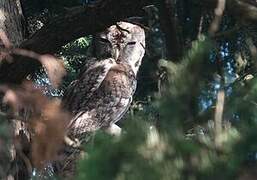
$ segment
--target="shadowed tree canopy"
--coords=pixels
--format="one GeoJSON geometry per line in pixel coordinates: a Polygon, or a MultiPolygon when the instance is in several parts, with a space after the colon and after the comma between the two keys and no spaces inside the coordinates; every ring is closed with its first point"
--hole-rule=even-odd
{"type": "Polygon", "coordinates": [[[256,121],[257,117],[257,4],[256,0],[36,0],[0,0],[0,174],[0,178],[27,179],[53,179],[66,173],[76,179],[103,180],[172,179],[176,180],[187,179],[210,179],[247,180],[256,179],[257,165],[257,125],[256,121]],[[130,27],[136,26],[144,32],[138,39],[143,38],[141,42],[131,39],[123,45],[120,38],[133,37],[128,29],[119,26],[120,21],[131,22],[130,27]],[[103,118],[108,122],[115,122],[120,136],[118,138],[104,132],[110,123],[102,128],[103,118]],[[104,37],[108,27],[113,26],[116,30],[110,28],[110,33],[116,40],[116,46],[109,48],[111,40],[104,37]],[[120,65],[120,51],[128,59],[133,60],[120,65]],[[81,134],[90,130],[88,139],[81,134]],[[91,132],[90,128],[94,123],[99,125],[91,132]]]}
{"type": "MultiPolygon", "coordinates": [[[[112,0],[100,1],[100,3],[86,6],[64,7],[71,4],[60,3],[62,6],[62,11],[50,19],[44,26],[18,45],[18,47],[28,49],[40,53],[55,53],[65,44],[82,36],[95,34],[112,24],[118,21],[131,17],[144,16],[145,12],[144,7],[148,5],[156,4],[156,7],[159,8],[160,16],[160,23],[166,39],[167,57],[176,61],[181,57],[186,47],[183,48],[183,42],[184,40],[179,31],[182,26],[178,16],[180,12],[176,12],[175,7],[175,0],[154,1],[140,0],[138,1],[112,0]]],[[[39,65],[36,61],[32,61],[24,57],[15,58],[15,62],[9,63],[2,63],[0,67],[0,82],[4,83],[20,83],[25,77],[36,69],[39,65]]],[[[238,0],[235,1],[227,0],[227,12],[237,18],[244,17],[244,20],[249,21],[256,21],[256,16],[257,10],[255,1],[249,0],[240,1],[238,0]]],[[[197,29],[201,22],[201,17],[203,13],[201,9],[205,9],[205,11],[211,11],[215,9],[218,1],[216,0],[205,0],[201,1],[195,1],[191,3],[192,7],[198,7],[198,8],[192,29],[197,29]]],[[[23,1],[23,7],[27,7],[26,6],[29,1],[23,1]]],[[[186,4],[188,1],[181,1],[182,4],[186,4]]],[[[198,36],[196,31],[193,40],[198,36]]],[[[189,8],[187,12],[191,12],[189,8]]]]}
{"type": "MultiPolygon", "coordinates": [[[[98,5],[74,7],[66,9],[64,13],[52,19],[48,23],[26,40],[19,45],[18,47],[35,51],[35,52],[43,54],[46,53],[54,53],[58,51],[61,47],[69,42],[78,38],[82,36],[96,34],[94,33],[99,32],[107,27],[112,24],[130,17],[137,16],[142,16],[144,12],[143,7],[149,4],[150,2],[146,0],[133,1],[119,0],[109,0],[111,1],[102,2],[98,5]]],[[[34,71],[39,64],[35,61],[32,61],[25,57],[19,57],[15,59],[15,62],[9,63],[5,63],[1,64],[0,69],[0,82],[5,83],[18,83],[22,80],[30,73],[34,71]]],[[[26,4],[26,0],[24,3],[26,4]]]]}

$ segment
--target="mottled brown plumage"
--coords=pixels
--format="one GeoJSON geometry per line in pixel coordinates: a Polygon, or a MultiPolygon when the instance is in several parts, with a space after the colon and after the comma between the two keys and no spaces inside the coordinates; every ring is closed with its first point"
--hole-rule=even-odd
{"type": "Polygon", "coordinates": [[[96,36],[93,43],[94,47],[93,52],[93,57],[84,66],[80,74],[78,79],[71,84],[66,93],[63,100],[63,104],[66,109],[73,113],[74,117],[68,127],[69,130],[68,135],[72,138],[76,138],[81,139],[84,135],[95,131],[100,128],[107,128],[114,123],[120,120],[129,107],[136,88],[136,75],[144,54],[145,38],[144,31],[140,26],[125,22],[119,22],[96,36]]]}
{"type": "MultiPolygon", "coordinates": [[[[120,22],[110,27],[105,31],[97,34],[93,41],[93,56],[87,60],[82,68],[77,80],[73,81],[66,91],[63,100],[63,104],[64,108],[71,112],[73,117],[68,126],[67,136],[73,140],[85,141],[86,137],[99,129],[106,129],[108,128],[121,119],[128,109],[132,100],[132,98],[136,88],[136,78],[137,72],[145,52],[145,37],[144,30],[137,25],[125,22],[120,22]]],[[[64,152],[62,152],[60,157],[67,157],[55,165],[59,165],[58,171],[64,175],[61,171],[73,171],[74,167],[74,158],[70,158],[78,156],[76,149],[64,148],[64,152]]]]}
{"type": "Polygon", "coordinates": [[[86,78],[86,82],[84,77],[76,81],[73,87],[73,93],[75,90],[77,94],[69,96],[66,100],[72,103],[67,104],[67,105],[74,115],[74,117],[71,122],[69,126],[69,136],[80,139],[82,138],[84,133],[89,133],[94,131],[100,128],[105,128],[109,127],[111,123],[117,122],[127,110],[131,102],[136,86],[136,80],[135,75],[131,69],[127,64],[117,64],[113,62],[113,64],[107,72],[103,72],[105,71],[102,66],[92,69],[91,79],[86,78]],[[99,80],[98,72],[106,73],[103,80],[96,86],[95,82],[99,80]],[[86,91],[84,86],[91,86],[90,92],[86,91]]]}

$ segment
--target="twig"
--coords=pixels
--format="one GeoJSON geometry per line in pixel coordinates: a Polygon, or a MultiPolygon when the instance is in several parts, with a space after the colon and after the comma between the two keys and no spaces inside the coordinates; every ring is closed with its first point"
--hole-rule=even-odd
{"type": "Polygon", "coordinates": [[[64,138],[64,143],[69,146],[73,148],[75,148],[81,150],[82,150],[81,143],[79,140],[73,140],[66,135],[64,138]]]}
{"type": "Polygon", "coordinates": [[[5,48],[11,48],[12,46],[12,44],[9,40],[6,34],[3,30],[4,29],[0,29],[0,39],[2,42],[5,48]]]}
{"type": "Polygon", "coordinates": [[[200,20],[199,24],[198,35],[197,34],[198,38],[199,38],[202,33],[203,27],[203,22],[204,18],[202,14],[200,20]]]}
{"type": "Polygon", "coordinates": [[[214,12],[215,14],[215,16],[213,22],[212,22],[210,27],[209,30],[209,34],[212,36],[218,31],[222,18],[225,8],[226,2],[226,0],[218,0],[217,7],[216,7],[214,12]]]}
{"type": "Polygon", "coordinates": [[[217,99],[215,112],[214,123],[214,137],[215,145],[217,148],[221,147],[221,142],[222,126],[222,121],[224,106],[225,97],[225,93],[224,90],[220,90],[217,95],[217,99]]]}

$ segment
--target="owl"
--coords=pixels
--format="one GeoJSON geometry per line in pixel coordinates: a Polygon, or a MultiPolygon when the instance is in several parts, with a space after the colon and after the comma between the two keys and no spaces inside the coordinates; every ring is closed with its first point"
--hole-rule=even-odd
{"type": "Polygon", "coordinates": [[[136,78],[138,70],[141,64],[145,51],[145,34],[143,28],[134,24],[126,22],[118,22],[95,36],[92,43],[92,57],[85,62],[77,79],[70,84],[63,98],[63,107],[72,113],[73,117],[68,126],[68,137],[82,141],[83,141],[85,136],[99,129],[104,129],[110,132],[118,132],[119,128],[114,124],[121,119],[128,109],[130,105],[136,88],[137,82],[136,78]]]}

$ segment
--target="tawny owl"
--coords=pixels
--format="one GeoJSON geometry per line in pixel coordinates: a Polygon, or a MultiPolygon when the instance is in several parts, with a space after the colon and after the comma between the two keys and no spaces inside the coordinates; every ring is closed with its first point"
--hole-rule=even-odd
{"type": "Polygon", "coordinates": [[[116,122],[120,120],[129,108],[137,84],[136,76],[145,52],[145,35],[144,31],[140,26],[126,22],[119,22],[115,25],[110,26],[107,30],[96,35],[93,41],[93,57],[85,63],[77,80],[72,83],[65,94],[63,100],[63,106],[73,114],[73,118],[68,127],[68,136],[73,139],[77,138],[77,139],[82,140],[85,134],[89,134],[99,129],[106,129],[112,126],[116,122]]]}

